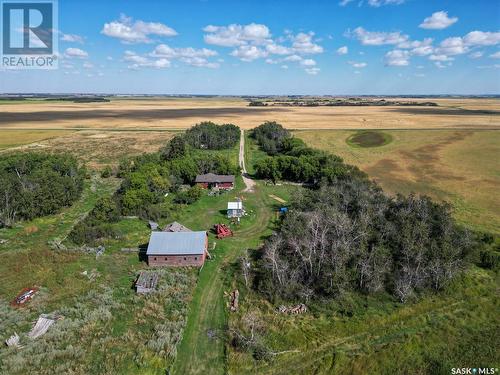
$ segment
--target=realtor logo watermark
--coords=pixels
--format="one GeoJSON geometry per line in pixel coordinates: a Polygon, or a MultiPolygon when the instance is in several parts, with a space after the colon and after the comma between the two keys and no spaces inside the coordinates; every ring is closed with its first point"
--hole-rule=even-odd
{"type": "Polygon", "coordinates": [[[0,45],[0,67],[6,69],[54,69],[58,68],[57,5],[57,0],[0,0],[0,45]]]}

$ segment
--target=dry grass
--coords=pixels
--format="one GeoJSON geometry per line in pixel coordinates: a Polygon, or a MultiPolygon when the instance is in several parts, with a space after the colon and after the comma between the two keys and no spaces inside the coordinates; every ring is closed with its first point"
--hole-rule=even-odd
{"type": "Polygon", "coordinates": [[[75,129],[79,128],[108,129],[185,129],[200,121],[209,120],[216,122],[232,122],[244,128],[252,128],[267,120],[275,120],[289,128],[300,129],[381,129],[488,128],[500,128],[499,103],[498,99],[432,99],[441,107],[248,107],[246,101],[236,98],[216,98],[212,99],[190,98],[175,99],[159,98],[113,100],[108,103],[68,103],[56,102],[17,104],[3,104],[0,116],[0,128],[48,129],[75,129]]]}
{"type": "Polygon", "coordinates": [[[499,233],[500,223],[500,203],[497,198],[500,187],[500,168],[498,162],[500,158],[500,131],[443,130],[426,130],[412,131],[389,131],[393,138],[391,143],[381,147],[369,148],[351,147],[345,142],[353,131],[299,131],[294,133],[312,146],[341,155],[347,162],[358,166],[365,171],[386,190],[392,193],[400,192],[406,194],[413,192],[427,194],[437,199],[449,201],[454,206],[455,214],[458,220],[474,228],[499,233]]]}
{"type": "MultiPolygon", "coordinates": [[[[59,136],[15,148],[10,148],[9,151],[18,150],[42,150],[54,152],[68,152],[74,155],[87,164],[90,168],[100,168],[105,165],[116,165],[121,157],[136,155],[147,152],[153,152],[164,146],[169,139],[173,136],[174,132],[157,131],[76,131],[74,132],[64,132],[59,136]]],[[[12,133],[21,135],[26,132],[19,130],[12,133]]]]}
{"type": "Polygon", "coordinates": [[[71,134],[71,131],[52,130],[36,130],[32,131],[28,130],[0,130],[0,150],[6,149],[45,140],[52,138],[58,137],[71,134]]]}

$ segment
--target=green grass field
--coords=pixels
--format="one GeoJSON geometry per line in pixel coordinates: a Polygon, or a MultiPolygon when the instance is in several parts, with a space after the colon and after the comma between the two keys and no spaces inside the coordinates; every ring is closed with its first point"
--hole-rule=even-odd
{"type": "Polygon", "coordinates": [[[366,147],[352,146],[348,139],[361,133],[352,131],[317,130],[319,131],[297,131],[293,133],[310,145],[339,155],[348,163],[358,166],[390,193],[408,194],[412,192],[429,195],[435,199],[450,202],[454,208],[455,216],[461,223],[471,228],[500,234],[500,202],[497,197],[500,186],[500,169],[498,161],[500,157],[500,131],[446,130],[386,130],[382,132],[392,137],[392,141],[378,147],[366,147]]]}

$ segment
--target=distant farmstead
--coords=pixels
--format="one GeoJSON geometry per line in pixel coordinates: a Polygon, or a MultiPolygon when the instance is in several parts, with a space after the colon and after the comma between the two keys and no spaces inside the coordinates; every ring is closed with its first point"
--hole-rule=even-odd
{"type": "Polygon", "coordinates": [[[207,233],[204,231],[197,231],[195,232],[152,232],[146,254],[149,266],[202,266],[207,255],[208,241],[207,233]]]}
{"type": "Polygon", "coordinates": [[[214,188],[225,189],[229,190],[234,188],[235,179],[235,175],[218,175],[211,173],[207,173],[209,174],[197,175],[195,183],[203,188],[214,188]]]}

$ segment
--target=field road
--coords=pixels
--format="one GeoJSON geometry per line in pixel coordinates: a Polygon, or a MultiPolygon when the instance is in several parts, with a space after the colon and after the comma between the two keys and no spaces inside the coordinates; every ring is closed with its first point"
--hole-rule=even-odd
{"type": "Polygon", "coordinates": [[[245,130],[241,129],[240,143],[239,156],[239,164],[242,171],[242,177],[246,187],[243,192],[253,192],[254,186],[255,186],[255,182],[250,178],[247,172],[245,162],[245,138],[244,131],[245,130]]]}

